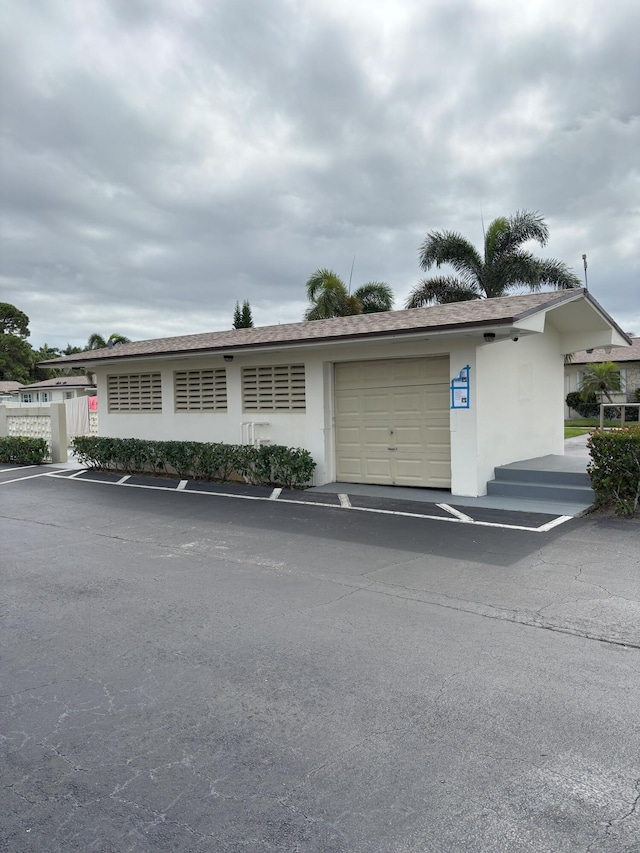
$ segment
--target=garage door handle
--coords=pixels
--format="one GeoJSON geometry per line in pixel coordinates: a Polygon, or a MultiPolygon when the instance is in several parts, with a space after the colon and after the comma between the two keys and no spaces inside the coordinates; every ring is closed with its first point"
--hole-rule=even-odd
{"type": "Polygon", "coordinates": [[[389,452],[390,451],[394,451],[394,452],[398,449],[395,447],[388,447],[389,452]]]}

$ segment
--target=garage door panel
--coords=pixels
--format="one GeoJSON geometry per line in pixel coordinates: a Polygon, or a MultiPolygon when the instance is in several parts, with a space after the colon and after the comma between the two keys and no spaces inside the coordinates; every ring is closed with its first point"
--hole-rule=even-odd
{"type": "Polygon", "coordinates": [[[389,414],[390,393],[365,392],[362,398],[363,402],[362,413],[368,416],[378,416],[386,420],[389,414]]]}
{"type": "Polygon", "coordinates": [[[361,428],[359,424],[336,427],[336,440],[338,445],[342,447],[352,445],[356,447],[362,444],[361,428]]]}
{"type": "Polygon", "coordinates": [[[404,485],[446,487],[450,484],[449,373],[449,358],[438,357],[338,364],[335,369],[336,389],[336,442],[337,476],[339,480],[404,485]]]}
{"type": "Polygon", "coordinates": [[[425,408],[424,404],[425,392],[421,389],[409,392],[401,391],[390,392],[389,397],[389,402],[390,410],[398,417],[414,417],[424,413],[425,408]]]}
{"type": "Polygon", "coordinates": [[[393,483],[393,478],[390,460],[381,458],[367,457],[365,468],[365,475],[372,483],[378,480],[373,478],[381,478],[381,482],[393,483]]]}
{"type": "Polygon", "coordinates": [[[371,426],[363,426],[361,430],[361,443],[374,450],[379,449],[383,449],[386,453],[390,445],[390,429],[387,427],[371,426]]]}
{"type": "Polygon", "coordinates": [[[351,416],[359,418],[361,414],[361,400],[359,395],[354,394],[351,392],[347,393],[343,392],[339,395],[336,395],[336,399],[335,406],[336,416],[351,416]]]}

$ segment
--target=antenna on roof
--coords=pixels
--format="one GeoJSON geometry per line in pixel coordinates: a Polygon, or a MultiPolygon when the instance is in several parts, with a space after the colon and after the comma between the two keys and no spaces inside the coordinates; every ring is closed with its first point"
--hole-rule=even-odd
{"type": "Polygon", "coordinates": [[[348,290],[350,295],[351,290],[352,278],[354,268],[355,260],[355,253],[352,262],[349,280],[349,286],[348,290]]]}
{"type": "Polygon", "coordinates": [[[587,255],[582,253],[582,257],[584,270],[585,290],[588,291],[587,270],[587,255]]]}

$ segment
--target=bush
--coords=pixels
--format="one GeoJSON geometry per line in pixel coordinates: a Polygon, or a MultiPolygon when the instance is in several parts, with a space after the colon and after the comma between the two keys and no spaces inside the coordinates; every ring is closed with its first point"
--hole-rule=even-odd
{"type": "Polygon", "coordinates": [[[249,483],[298,488],[306,486],[311,480],[316,464],[307,450],[276,445],[266,445],[259,447],[185,441],[154,441],[85,436],[80,436],[72,440],[74,452],[81,463],[90,467],[132,474],[139,473],[170,473],[184,479],[224,481],[232,479],[243,479],[249,483]]]}
{"type": "Polygon", "coordinates": [[[622,516],[630,516],[638,510],[640,498],[640,427],[629,427],[624,429],[609,431],[596,430],[589,438],[587,443],[591,454],[591,460],[588,470],[596,497],[596,506],[612,506],[616,514],[622,516]]]}
{"type": "Polygon", "coordinates": [[[595,394],[591,394],[586,401],[582,398],[580,392],[575,391],[567,394],[565,402],[568,407],[576,412],[583,418],[594,417],[599,416],[600,411],[598,401],[595,394]]]}
{"type": "Polygon", "coordinates": [[[42,464],[48,455],[48,447],[46,441],[41,438],[19,437],[11,436],[0,438],[0,462],[7,463],[14,463],[28,465],[38,465],[42,464]]]}

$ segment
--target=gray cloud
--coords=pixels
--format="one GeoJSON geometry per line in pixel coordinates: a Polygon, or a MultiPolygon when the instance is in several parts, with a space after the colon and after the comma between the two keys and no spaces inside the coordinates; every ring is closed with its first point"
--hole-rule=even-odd
{"type": "Polygon", "coordinates": [[[640,334],[639,264],[635,246],[640,214],[640,65],[634,38],[640,27],[640,8],[631,0],[622,0],[610,9],[558,0],[520,9],[507,2],[380,3],[373,8],[359,3],[234,0],[213,4],[192,0],[179,4],[144,0],[74,5],[45,0],[17,6],[0,52],[4,99],[1,119],[2,215],[1,296],[30,314],[33,344],[82,343],[92,331],[119,331],[137,339],[229,327],[235,299],[250,299],[259,324],[302,318],[305,279],[318,266],[330,266],[347,278],[355,255],[354,283],[383,278],[395,288],[397,308],[420,275],[416,250],[428,229],[453,228],[480,242],[482,221],[526,207],[540,210],[548,219],[553,237],[546,251],[581,271],[581,253],[588,252],[590,284],[595,295],[623,326],[640,334]]]}

